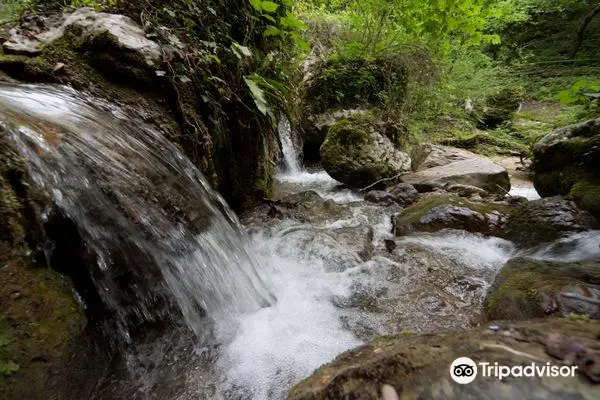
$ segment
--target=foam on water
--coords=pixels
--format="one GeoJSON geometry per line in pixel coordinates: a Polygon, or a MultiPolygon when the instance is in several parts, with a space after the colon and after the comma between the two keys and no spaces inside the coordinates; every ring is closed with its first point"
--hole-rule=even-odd
{"type": "Polygon", "coordinates": [[[329,176],[325,171],[312,172],[306,171],[302,171],[297,173],[282,173],[275,178],[282,183],[291,184],[296,187],[295,192],[313,190],[326,199],[330,199],[338,203],[350,203],[364,200],[361,195],[349,189],[341,187],[342,184],[329,176]]]}
{"type": "Polygon", "coordinates": [[[307,257],[301,246],[287,238],[290,231],[286,229],[270,238],[258,234],[253,241],[263,263],[271,277],[277,302],[274,306],[240,316],[238,332],[235,338],[226,348],[218,364],[227,376],[222,384],[224,391],[234,398],[271,399],[282,399],[290,386],[307,376],[320,365],[331,360],[340,353],[361,343],[352,333],[344,329],[340,321],[340,311],[331,302],[332,296],[348,296],[351,282],[343,272],[329,272],[325,265],[314,257],[307,257]]]}

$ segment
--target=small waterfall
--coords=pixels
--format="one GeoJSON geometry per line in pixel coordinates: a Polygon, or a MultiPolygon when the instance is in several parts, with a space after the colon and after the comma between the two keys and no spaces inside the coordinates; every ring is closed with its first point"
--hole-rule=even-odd
{"type": "Polygon", "coordinates": [[[131,120],[118,109],[64,87],[25,85],[0,85],[0,123],[9,133],[28,163],[29,172],[36,185],[50,195],[54,204],[67,219],[75,223],[89,259],[87,268],[104,306],[113,316],[124,340],[129,338],[129,324],[162,319],[164,313],[176,317],[179,312],[189,327],[198,335],[202,334],[203,317],[205,313],[219,321],[239,313],[257,310],[275,301],[259,272],[259,265],[248,250],[248,244],[235,216],[217,193],[213,191],[197,168],[170,142],[159,133],[139,121],[131,120]]]}
{"type": "Polygon", "coordinates": [[[281,117],[278,124],[278,131],[281,142],[283,157],[286,169],[286,173],[293,175],[300,173],[303,170],[299,159],[299,155],[294,144],[292,133],[291,125],[288,119],[284,117],[281,117]]]}

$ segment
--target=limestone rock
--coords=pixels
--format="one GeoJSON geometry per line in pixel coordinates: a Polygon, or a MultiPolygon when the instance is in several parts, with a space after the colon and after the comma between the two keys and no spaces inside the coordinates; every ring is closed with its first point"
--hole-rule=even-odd
{"type": "Polygon", "coordinates": [[[61,17],[54,16],[43,20],[43,23],[30,24],[22,25],[11,30],[10,36],[3,46],[5,52],[15,54],[36,55],[40,53],[44,47],[52,43],[62,37],[67,29],[77,29],[80,33],[80,41],[89,42],[102,35],[108,34],[116,46],[124,50],[140,54],[145,60],[149,67],[159,63],[161,59],[161,50],[158,44],[146,38],[144,31],[131,19],[121,15],[98,12],[90,8],[82,8],[70,13],[65,12],[61,17]]]}
{"type": "Polygon", "coordinates": [[[426,182],[444,184],[448,182],[459,184],[470,185],[477,187],[492,193],[504,193],[510,191],[510,183],[509,176],[506,170],[486,158],[475,156],[474,157],[452,162],[447,164],[417,171],[417,172],[406,174],[401,177],[402,182],[418,185],[426,182]]]}

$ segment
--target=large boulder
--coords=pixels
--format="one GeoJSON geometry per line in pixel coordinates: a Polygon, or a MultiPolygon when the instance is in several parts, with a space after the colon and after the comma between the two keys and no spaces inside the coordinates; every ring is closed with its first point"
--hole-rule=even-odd
{"type": "Polygon", "coordinates": [[[600,260],[594,260],[574,262],[554,262],[523,258],[516,258],[511,260],[501,269],[488,293],[485,303],[485,315],[490,320],[520,320],[534,318],[556,313],[573,313],[585,315],[594,319],[600,319],[600,260]]]}
{"type": "Polygon", "coordinates": [[[340,120],[330,128],[327,137],[320,150],[323,167],[330,176],[339,181],[353,187],[363,188],[380,180],[392,178],[402,173],[410,171],[411,165],[410,157],[405,153],[395,148],[392,142],[385,136],[376,131],[373,127],[373,119],[369,116],[364,115],[340,120]]]}
{"type": "Polygon", "coordinates": [[[402,182],[408,183],[419,186],[425,183],[442,185],[448,183],[471,185],[485,190],[491,193],[505,193],[510,191],[510,181],[508,173],[505,169],[486,158],[467,151],[441,146],[430,145],[422,148],[412,154],[418,153],[418,162],[413,162],[413,168],[416,172],[406,174],[401,177],[402,182]]]}
{"type": "Polygon", "coordinates": [[[330,128],[340,119],[349,117],[356,114],[361,114],[367,111],[359,109],[352,109],[350,110],[331,110],[318,114],[312,114],[304,115],[300,121],[300,125],[302,136],[303,148],[302,150],[304,163],[318,162],[321,158],[319,150],[325,139],[330,128]]]}
{"type": "Polygon", "coordinates": [[[534,185],[539,194],[543,197],[558,195],[570,195],[581,208],[588,210],[596,216],[600,218],[600,161],[600,119],[593,119],[585,122],[554,130],[533,146],[533,160],[532,169],[534,173],[534,185]]]}
{"type": "Polygon", "coordinates": [[[381,337],[368,344],[341,354],[333,361],[319,368],[314,374],[297,385],[288,393],[287,400],[364,399],[500,399],[561,398],[597,398],[598,388],[593,382],[600,380],[598,342],[598,323],[559,318],[515,323],[504,323],[463,332],[416,336],[399,335],[381,337]],[[477,364],[478,374],[470,384],[456,384],[449,373],[452,362],[459,357],[469,357],[476,363],[485,362],[507,366],[530,366],[534,361],[538,367],[546,367],[547,363],[558,366],[577,366],[574,376],[558,377],[547,375],[499,379],[495,377],[484,377],[481,366],[477,364]]]}
{"type": "Polygon", "coordinates": [[[453,147],[427,143],[425,143],[414,147],[411,152],[412,167],[413,171],[419,171],[431,168],[447,165],[451,163],[479,157],[475,154],[467,150],[453,147]]]}

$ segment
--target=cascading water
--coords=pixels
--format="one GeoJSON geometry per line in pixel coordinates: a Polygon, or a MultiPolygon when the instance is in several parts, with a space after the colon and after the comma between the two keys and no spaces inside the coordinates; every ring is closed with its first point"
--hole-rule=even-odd
{"type": "Polygon", "coordinates": [[[296,149],[292,135],[292,130],[290,122],[287,118],[281,117],[278,124],[278,131],[281,144],[283,157],[287,174],[293,175],[301,172],[302,168],[298,153],[296,149]]]}
{"type": "Polygon", "coordinates": [[[124,339],[128,340],[128,325],[133,318],[140,322],[160,319],[161,305],[166,302],[179,309],[189,327],[198,334],[202,335],[202,316],[206,313],[211,317],[222,320],[234,314],[255,310],[272,303],[273,298],[259,271],[259,266],[248,250],[246,238],[241,231],[235,216],[188,159],[160,134],[139,121],[130,121],[116,108],[85,97],[68,88],[30,85],[1,85],[0,90],[0,120],[26,159],[32,180],[49,194],[62,214],[75,223],[88,254],[95,262],[89,273],[105,306],[116,316],[116,321],[124,339]]]}
{"type": "Polygon", "coordinates": [[[117,368],[99,386],[92,399],[158,398],[167,400],[228,399],[281,400],[290,387],[341,352],[380,335],[407,331],[423,333],[469,328],[477,319],[486,292],[503,263],[516,256],[555,260],[576,260],[600,257],[599,231],[582,232],[538,248],[520,251],[503,239],[453,231],[393,238],[389,216],[399,211],[398,207],[367,203],[347,188],[340,192],[324,171],[310,173],[300,169],[278,176],[291,194],[309,189],[335,201],[312,207],[300,203],[301,221],[266,217],[263,211],[246,218],[253,235],[248,239],[222,199],[210,189],[199,171],[163,136],[138,121],[130,121],[119,110],[61,87],[0,86],[0,120],[28,161],[31,178],[49,193],[59,210],[76,225],[93,262],[91,276],[105,304],[116,316],[126,337],[130,318],[151,320],[160,318],[158,309],[164,301],[171,302],[197,336],[191,340],[177,328],[155,340],[143,342],[124,357],[133,375],[123,378],[117,368]],[[216,341],[205,342],[203,313],[212,317],[216,341]],[[390,250],[382,243],[387,239],[396,245],[390,250]],[[359,251],[370,248],[368,257],[361,257],[359,251]]]}

